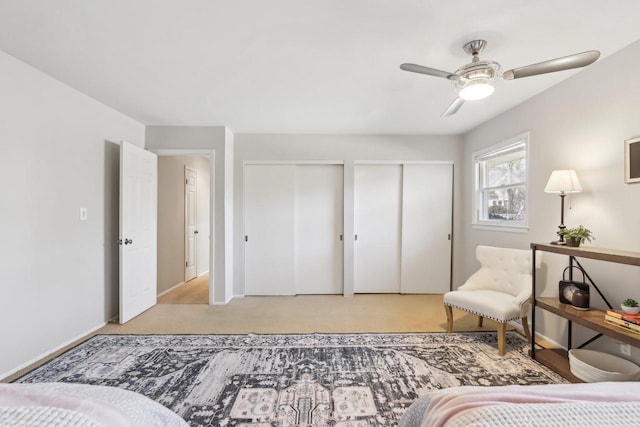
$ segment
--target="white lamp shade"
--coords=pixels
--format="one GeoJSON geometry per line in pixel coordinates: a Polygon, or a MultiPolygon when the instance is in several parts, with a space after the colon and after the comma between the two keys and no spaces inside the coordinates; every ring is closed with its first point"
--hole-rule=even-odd
{"type": "Polygon", "coordinates": [[[552,172],[544,190],[547,193],[558,193],[562,194],[582,192],[582,188],[576,174],[575,170],[556,170],[552,172]]]}

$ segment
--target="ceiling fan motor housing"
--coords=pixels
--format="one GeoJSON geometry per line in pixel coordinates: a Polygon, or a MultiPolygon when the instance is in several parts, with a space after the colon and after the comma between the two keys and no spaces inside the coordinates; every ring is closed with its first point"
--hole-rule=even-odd
{"type": "Polygon", "coordinates": [[[467,64],[454,72],[461,78],[457,81],[468,81],[481,79],[484,80],[497,80],[500,76],[502,69],[499,63],[492,61],[478,61],[467,64]]]}
{"type": "Polygon", "coordinates": [[[490,95],[493,91],[495,82],[501,75],[502,68],[497,62],[491,61],[481,61],[478,54],[483,51],[487,44],[485,40],[473,40],[463,45],[463,50],[468,54],[472,55],[472,62],[458,69],[455,73],[460,78],[455,81],[455,86],[460,98],[467,100],[474,100],[483,98],[490,95]]]}
{"type": "Polygon", "coordinates": [[[455,81],[455,87],[460,97],[466,100],[472,100],[484,98],[493,92],[495,81],[500,77],[502,69],[499,63],[492,61],[482,61],[478,60],[464,66],[457,70],[456,74],[461,77],[455,81]]]}

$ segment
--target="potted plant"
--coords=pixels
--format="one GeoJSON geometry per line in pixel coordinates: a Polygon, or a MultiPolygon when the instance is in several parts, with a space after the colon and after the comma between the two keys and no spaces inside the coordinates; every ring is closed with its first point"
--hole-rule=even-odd
{"type": "Polygon", "coordinates": [[[575,247],[579,247],[581,243],[583,243],[586,241],[590,242],[595,239],[591,231],[582,225],[574,228],[566,228],[557,232],[557,234],[564,237],[568,246],[575,247]]]}
{"type": "Polygon", "coordinates": [[[626,313],[633,314],[640,312],[640,306],[639,308],[638,303],[636,300],[631,298],[627,298],[622,302],[621,306],[622,310],[626,313]]]}

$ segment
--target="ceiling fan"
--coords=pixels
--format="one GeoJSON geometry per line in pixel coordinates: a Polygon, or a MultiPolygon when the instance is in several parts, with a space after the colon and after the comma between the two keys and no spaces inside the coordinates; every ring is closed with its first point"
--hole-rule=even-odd
{"type": "Polygon", "coordinates": [[[453,73],[416,64],[404,63],[399,66],[402,70],[445,78],[454,82],[458,96],[442,114],[441,117],[452,115],[458,111],[465,101],[485,98],[493,93],[496,80],[500,78],[508,80],[583,67],[591,64],[599,58],[601,52],[594,50],[588,51],[508,70],[503,72],[500,64],[494,61],[480,60],[479,55],[487,45],[486,40],[473,40],[463,46],[464,51],[472,56],[472,62],[461,67],[453,73]]]}

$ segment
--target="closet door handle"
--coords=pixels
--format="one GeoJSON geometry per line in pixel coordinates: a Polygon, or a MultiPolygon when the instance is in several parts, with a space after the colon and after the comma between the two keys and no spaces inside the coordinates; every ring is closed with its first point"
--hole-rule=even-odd
{"type": "Polygon", "coordinates": [[[357,233],[354,237],[355,241],[359,240],[358,239],[358,237],[357,233]]]}

